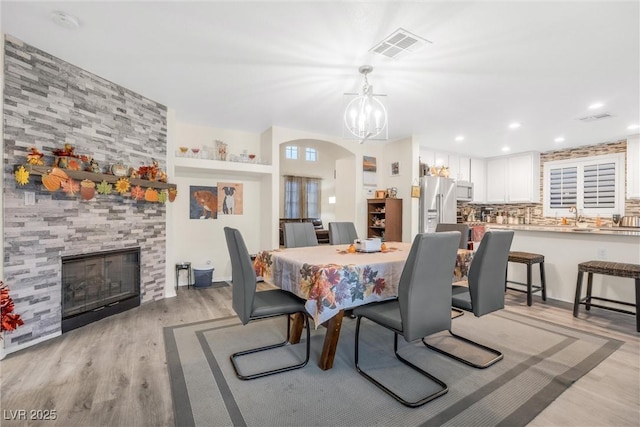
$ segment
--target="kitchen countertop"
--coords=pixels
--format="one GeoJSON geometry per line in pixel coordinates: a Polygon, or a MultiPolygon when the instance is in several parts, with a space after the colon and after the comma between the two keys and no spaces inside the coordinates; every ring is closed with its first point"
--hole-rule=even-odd
{"type": "Polygon", "coordinates": [[[581,228],[574,225],[513,225],[489,223],[485,223],[485,226],[489,229],[508,229],[526,231],[554,232],[561,233],[583,234],[590,235],[608,235],[625,236],[640,237],[640,228],[618,227],[591,227],[581,228]]]}

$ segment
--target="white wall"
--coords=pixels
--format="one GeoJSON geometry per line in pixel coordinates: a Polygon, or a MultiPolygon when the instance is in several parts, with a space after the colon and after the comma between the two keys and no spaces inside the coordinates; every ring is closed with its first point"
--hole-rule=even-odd
{"type": "MultiPolygon", "coordinates": [[[[214,268],[214,281],[231,279],[231,268],[223,228],[229,226],[240,229],[250,254],[271,247],[264,247],[261,241],[261,223],[260,218],[265,197],[269,197],[269,193],[262,191],[262,177],[206,171],[201,169],[189,170],[181,168],[172,176],[172,181],[177,185],[178,197],[171,205],[171,221],[169,228],[173,243],[171,258],[168,257],[169,283],[175,287],[175,263],[189,261],[194,267],[207,268],[207,261],[211,261],[214,268]],[[189,219],[190,186],[217,186],[217,182],[243,183],[243,215],[228,215],[218,214],[218,219],[189,219]]],[[[170,139],[169,144],[176,144],[168,149],[170,158],[179,146],[194,147],[214,147],[216,138],[229,144],[228,153],[239,155],[244,149],[261,156],[261,139],[259,134],[206,127],[175,121],[175,140],[170,139]]],[[[184,285],[183,275],[179,284],[184,285]]]]}
{"type": "Polygon", "coordinates": [[[384,145],[383,151],[382,162],[378,161],[379,186],[381,184],[383,189],[393,187],[397,188],[397,198],[403,199],[402,238],[403,242],[411,242],[417,231],[418,204],[415,199],[411,199],[411,186],[414,181],[417,186],[418,172],[418,146],[413,142],[412,138],[406,138],[401,140],[390,142],[384,145]],[[391,164],[395,162],[399,162],[399,175],[391,176],[391,164]]]}

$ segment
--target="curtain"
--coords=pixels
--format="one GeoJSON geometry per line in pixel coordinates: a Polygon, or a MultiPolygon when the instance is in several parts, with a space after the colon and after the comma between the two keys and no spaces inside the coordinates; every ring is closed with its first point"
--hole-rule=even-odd
{"type": "Polygon", "coordinates": [[[319,218],[321,213],[321,179],[315,178],[284,175],[284,192],[285,196],[284,201],[285,207],[284,212],[285,218],[319,218]]]}

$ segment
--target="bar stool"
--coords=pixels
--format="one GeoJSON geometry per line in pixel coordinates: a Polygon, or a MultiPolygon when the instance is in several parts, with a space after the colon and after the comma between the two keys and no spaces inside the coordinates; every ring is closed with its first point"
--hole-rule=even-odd
{"type": "Polygon", "coordinates": [[[525,292],[527,295],[527,305],[532,306],[532,294],[541,290],[542,301],[546,301],[546,284],[544,266],[544,255],[534,253],[515,251],[510,251],[509,254],[508,261],[527,265],[527,283],[509,280],[505,280],[505,289],[508,289],[520,292],[525,292]],[[532,282],[532,264],[539,264],[540,272],[540,284],[535,286],[532,282]],[[509,283],[526,286],[526,290],[518,288],[510,287],[507,284],[509,283]]]}
{"type": "Polygon", "coordinates": [[[187,288],[191,287],[192,281],[192,272],[191,263],[189,262],[181,262],[183,263],[178,263],[175,265],[176,273],[176,283],[175,287],[177,291],[179,283],[179,273],[182,269],[187,271],[187,288]]]}
{"type": "Polygon", "coordinates": [[[591,307],[595,307],[628,314],[634,314],[636,317],[636,330],[640,333],[640,313],[637,311],[640,306],[640,265],[636,264],[622,263],[603,261],[589,261],[578,264],[578,270],[577,283],[573,311],[573,316],[578,318],[579,307],[581,304],[585,305],[586,310],[590,310],[591,307]],[[620,277],[624,277],[634,279],[635,283],[635,304],[601,297],[592,296],[593,274],[599,274],[620,277]],[[591,301],[593,300],[603,301],[635,307],[636,312],[598,304],[591,301]],[[581,292],[584,272],[588,273],[587,292],[585,297],[581,299],[581,292]]]}

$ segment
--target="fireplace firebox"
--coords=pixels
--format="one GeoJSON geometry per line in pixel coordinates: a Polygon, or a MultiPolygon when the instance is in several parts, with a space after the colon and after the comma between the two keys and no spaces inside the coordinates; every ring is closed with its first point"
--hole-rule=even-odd
{"type": "Polygon", "coordinates": [[[130,248],[126,249],[62,257],[62,333],[66,332],[104,318],[130,309],[140,305],[140,248],[130,248]]]}

